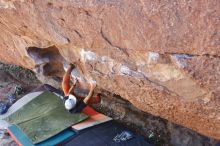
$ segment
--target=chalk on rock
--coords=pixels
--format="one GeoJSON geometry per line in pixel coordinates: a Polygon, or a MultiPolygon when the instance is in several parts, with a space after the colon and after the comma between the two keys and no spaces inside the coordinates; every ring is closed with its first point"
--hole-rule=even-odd
{"type": "Polygon", "coordinates": [[[68,65],[68,63],[64,63],[63,66],[63,67],[65,71],[66,72],[68,68],[69,63],[68,65]]]}
{"type": "MultiPolygon", "coordinates": [[[[71,75],[74,79],[75,78],[80,81],[84,81],[83,80],[82,76],[81,76],[79,71],[76,66],[75,66],[71,73],[71,75]]],[[[69,64],[65,63],[63,65],[64,70],[67,71],[68,67],[68,65],[69,64]]]]}
{"type": "Polygon", "coordinates": [[[71,73],[71,76],[75,77],[77,80],[82,81],[83,80],[78,69],[76,68],[74,68],[71,73]]]}
{"type": "Polygon", "coordinates": [[[96,84],[96,81],[92,80],[88,80],[88,83],[92,84],[96,84]]]}
{"type": "Polygon", "coordinates": [[[83,62],[89,61],[93,61],[97,59],[97,56],[94,52],[90,51],[85,51],[83,48],[81,51],[81,58],[83,62]]]}
{"type": "Polygon", "coordinates": [[[94,80],[90,77],[88,77],[87,80],[88,83],[92,84],[96,84],[96,81],[94,80]]]}

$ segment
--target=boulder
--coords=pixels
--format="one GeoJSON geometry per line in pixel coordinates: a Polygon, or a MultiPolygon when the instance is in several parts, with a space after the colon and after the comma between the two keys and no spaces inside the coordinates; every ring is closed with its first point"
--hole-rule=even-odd
{"type": "Polygon", "coordinates": [[[192,129],[202,134],[213,138],[220,139],[220,27],[219,22],[220,8],[220,4],[218,0],[208,0],[174,1],[158,0],[154,1],[150,0],[89,0],[74,0],[68,1],[58,0],[54,1],[48,0],[0,0],[0,59],[5,62],[22,66],[31,69],[37,73],[45,76],[56,77],[61,77],[64,72],[63,67],[63,62],[75,63],[84,80],[90,83],[92,79],[97,82],[98,87],[121,96],[143,111],[147,112],[192,129]]]}

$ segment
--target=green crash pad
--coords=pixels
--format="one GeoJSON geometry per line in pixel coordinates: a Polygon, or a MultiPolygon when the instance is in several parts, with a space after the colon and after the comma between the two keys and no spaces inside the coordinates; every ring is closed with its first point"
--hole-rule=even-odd
{"type": "Polygon", "coordinates": [[[88,116],[82,113],[78,113],[72,114],[67,111],[66,110],[61,99],[53,93],[46,91],[34,99],[14,113],[5,119],[7,121],[12,124],[15,124],[34,144],[41,142],[59,133],[72,125],[82,121],[89,117],[88,116]]]}

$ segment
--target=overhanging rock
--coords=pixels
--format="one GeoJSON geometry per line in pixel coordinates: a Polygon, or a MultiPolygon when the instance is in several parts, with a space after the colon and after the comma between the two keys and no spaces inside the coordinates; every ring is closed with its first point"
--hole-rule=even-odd
{"type": "Polygon", "coordinates": [[[89,1],[83,0],[62,1],[62,0],[51,1],[47,0],[39,0],[35,1],[27,0],[10,1],[2,0],[0,3],[0,59],[5,62],[17,64],[41,73],[45,75],[56,76],[61,76],[63,71],[62,64],[64,60],[72,63],[76,63],[83,76],[88,80],[92,79],[96,81],[99,87],[119,95],[131,102],[135,106],[144,111],[162,117],[171,121],[185,126],[205,135],[218,139],[220,139],[220,46],[219,33],[220,27],[219,23],[220,7],[220,3],[216,0],[204,1],[206,0],[178,1],[124,0],[119,1],[113,0],[93,0],[89,1]]]}

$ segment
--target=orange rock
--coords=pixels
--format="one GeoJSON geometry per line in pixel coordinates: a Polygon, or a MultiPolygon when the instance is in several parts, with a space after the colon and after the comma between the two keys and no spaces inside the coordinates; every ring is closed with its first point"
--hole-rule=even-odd
{"type": "Polygon", "coordinates": [[[0,5],[0,59],[5,62],[23,66],[46,76],[62,76],[63,71],[62,64],[65,61],[74,63],[77,62],[81,74],[88,80],[95,79],[99,87],[115,93],[130,101],[134,105],[142,110],[169,120],[192,129],[202,134],[218,139],[220,139],[220,48],[219,32],[220,28],[219,22],[220,6],[219,1],[211,0],[207,1],[203,0],[181,1],[175,2],[143,0],[139,1],[134,0],[114,1],[116,0],[102,1],[98,0],[84,1],[65,1],[59,0],[51,2],[46,0],[30,1],[1,0],[0,5]]]}

